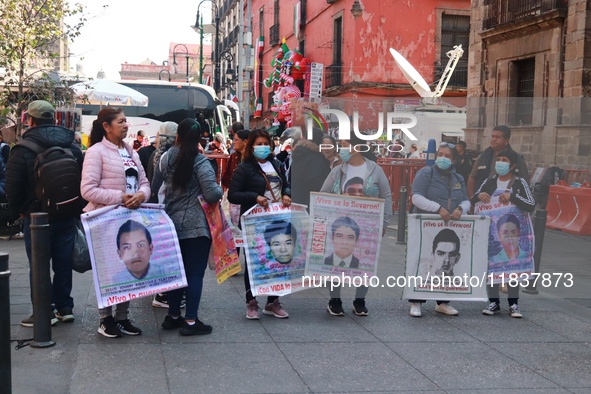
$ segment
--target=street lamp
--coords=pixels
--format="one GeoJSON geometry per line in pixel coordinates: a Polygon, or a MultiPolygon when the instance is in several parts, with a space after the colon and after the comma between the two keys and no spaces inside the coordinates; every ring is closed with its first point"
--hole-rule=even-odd
{"type": "Polygon", "coordinates": [[[355,19],[359,17],[363,13],[363,9],[360,3],[359,4],[359,0],[355,0],[350,11],[351,11],[351,13],[355,19]]]}
{"type": "Polygon", "coordinates": [[[176,61],[176,57],[177,51],[176,53],[176,48],[180,46],[184,47],[185,51],[186,52],[181,52],[178,54],[186,54],[186,82],[189,83],[189,52],[187,47],[183,44],[178,44],[173,47],[173,65],[179,65],[176,61]]]}
{"type": "Polygon", "coordinates": [[[230,51],[224,50],[219,55],[220,60],[223,60],[227,62],[227,64],[225,74],[225,84],[226,86],[234,82],[234,78],[235,74],[234,70],[232,67],[232,62],[234,59],[234,57],[230,51]]]}
{"type": "MultiPolygon", "coordinates": [[[[220,87],[220,72],[219,68],[220,64],[220,54],[218,53],[219,45],[219,25],[220,19],[219,8],[214,0],[201,0],[198,5],[196,17],[196,21],[194,29],[197,30],[199,26],[201,26],[201,31],[203,27],[202,24],[200,25],[200,13],[199,11],[201,4],[207,1],[211,2],[214,7],[215,5],[215,36],[214,47],[215,59],[213,59],[215,63],[214,78],[214,89],[217,93],[220,87]]],[[[201,40],[201,52],[202,50],[202,38],[201,40]]],[[[200,62],[202,63],[202,54],[200,58],[201,58],[200,62]]],[[[202,66],[200,63],[200,67],[202,71],[202,66]]]]}
{"type": "Polygon", "coordinates": [[[158,79],[161,80],[162,78],[162,73],[168,73],[168,80],[170,83],[171,79],[171,75],[169,71],[165,69],[162,69],[159,73],[158,79]]]}

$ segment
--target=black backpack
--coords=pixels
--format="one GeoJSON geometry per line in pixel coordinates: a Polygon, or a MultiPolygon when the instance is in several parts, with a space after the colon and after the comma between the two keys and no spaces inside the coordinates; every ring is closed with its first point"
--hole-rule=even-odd
{"type": "Polygon", "coordinates": [[[81,169],[76,159],[69,148],[53,146],[46,149],[35,142],[23,139],[16,144],[26,147],[37,155],[33,166],[36,199],[41,203],[41,210],[56,218],[68,218],[80,215],[83,203],[80,193],[81,175],[81,169]]]}

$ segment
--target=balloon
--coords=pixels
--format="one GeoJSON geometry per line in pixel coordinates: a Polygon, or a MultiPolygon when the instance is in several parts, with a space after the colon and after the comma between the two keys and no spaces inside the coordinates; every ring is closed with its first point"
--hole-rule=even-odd
{"type": "Polygon", "coordinates": [[[292,69],[291,75],[294,80],[299,80],[304,79],[304,77],[308,67],[309,61],[307,58],[302,58],[298,63],[294,63],[294,65],[292,69]]]}

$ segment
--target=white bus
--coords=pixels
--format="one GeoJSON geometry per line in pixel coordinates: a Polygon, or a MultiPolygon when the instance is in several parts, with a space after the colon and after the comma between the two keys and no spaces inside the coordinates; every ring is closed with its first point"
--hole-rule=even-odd
{"type": "MultiPolygon", "coordinates": [[[[122,107],[129,123],[129,130],[127,135],[126,142],[131,142],[136,139],[138,131],[143,130],[146,136],[155,136],[162,122],[171,121],[178,123],[187,118],[193,118],[198,120],[209,134],[203,137],[211,139],[213,134],[219,130],[228,139],[228,130],[231,125],[231,119],[226,115],[232,112],[216,97],[214,89],[209,86],[204,85],[151,80],[125,80],[116,82],[143,93],[150,99],[147,107],[127,106],[122,107]]],[[[100,109],[98,105],[78,104],[77,108],[82,108],[82,132],[89,136],[94,121],[100,109]]]]}

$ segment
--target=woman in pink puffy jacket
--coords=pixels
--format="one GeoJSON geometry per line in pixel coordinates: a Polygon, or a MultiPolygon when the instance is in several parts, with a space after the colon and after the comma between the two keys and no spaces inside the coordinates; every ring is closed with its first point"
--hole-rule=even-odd
{"type": "MultiPolygon", "coordinates": [[[[137,153],[127,143],[123,142],[128,130],[128,125],[122,109],[113,107],[105,107],[99,113],[97,118],[93,123],[90,139],[90,147],[86,153],[82,172],[81,191],[82,197],[89,203],[83,210],[87,212],[109,205],[116,205],[121,204],[130,209],[136,209],[150,197],[150,186],[137,153]]],[[[129,301],[115,305],[115,313],[113,317],[111,306],[99,309],[100,321],[98,332],[105,337],[114,338],[124,335],[140,335],[142,330],[132,325],[128,317],[129,301]]]]}

